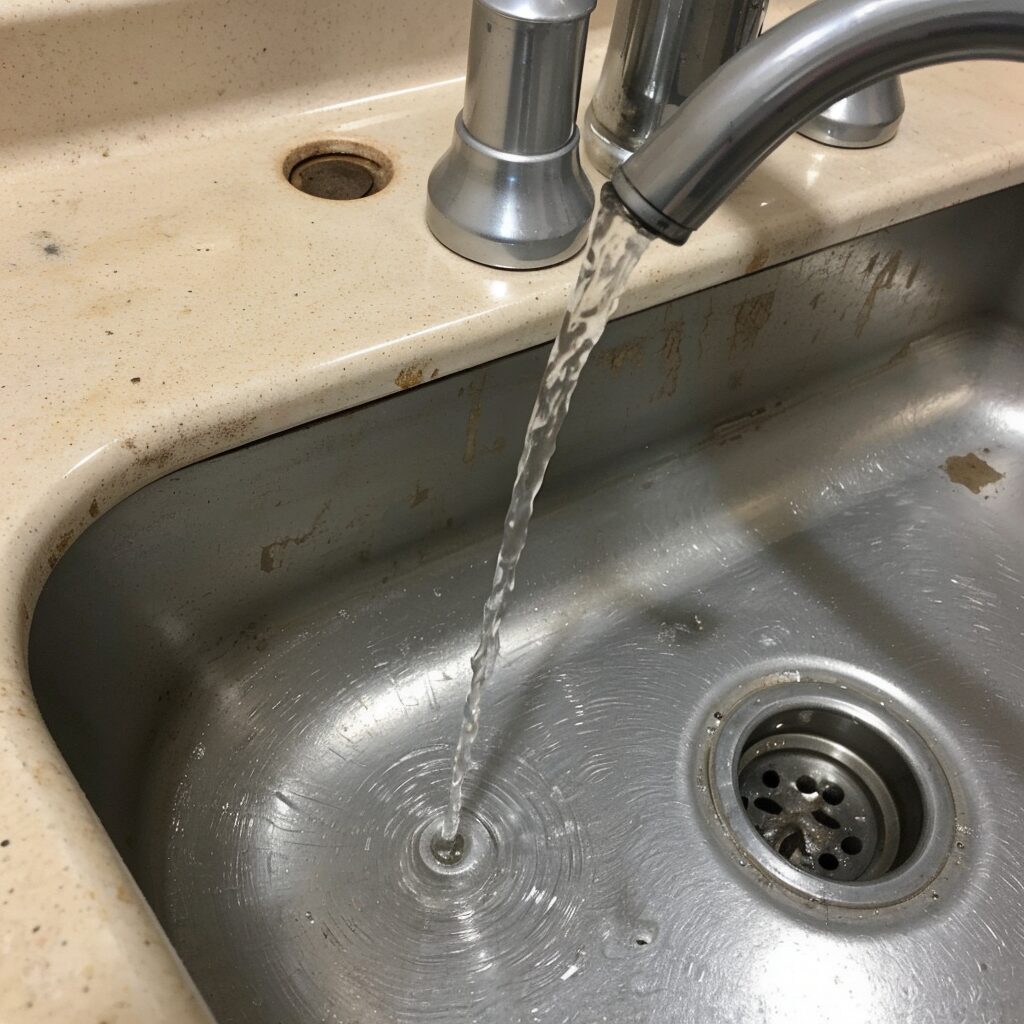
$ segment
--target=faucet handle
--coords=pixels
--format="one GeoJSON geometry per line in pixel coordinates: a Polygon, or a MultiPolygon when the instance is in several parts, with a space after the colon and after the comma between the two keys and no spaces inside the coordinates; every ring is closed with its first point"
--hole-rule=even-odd
{"type": "Polygon", "coordinates": [[[431,172],[428,184],[427,225],[438,240],[458,254],[488,266],[511,269],[528,269],[552,265],[571,256],[583,246],[595,197],[580,163],[576,118],[589,16],[597,0],[474,0],[464,105],[456,120],[453,144],[431,172]]]}

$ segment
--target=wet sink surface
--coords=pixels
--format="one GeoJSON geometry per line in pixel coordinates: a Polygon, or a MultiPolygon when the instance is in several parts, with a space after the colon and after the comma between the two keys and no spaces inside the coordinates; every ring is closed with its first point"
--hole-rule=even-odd
{"type": "Polygon", "coordinates": [[[1024,783],[1021,604],[1024,600],[1024,333],[1014,301],[1024,248],[1014,237],[1024,193],[1011,190],[617,322],[588,367],[530,537],[468,794],[484,866],[460,882],[423,875],[415,856],[417,831],[438,814],[500,520],[544,351],[528,352],[210,460],[149,486],[98,521],[66,555],[43,594],[32,633],[32,678],[49,727],[219,1020],[782,1021],[795,1012],[842,1020],[1015,1020],[1021,1000],[1024,823],[1013,795],[1024,783]],[[894,906],[852,909],[799,895],[767,877],[723,827],[708,789],[708,754],[737,701],[775,680],[848,690],[911,725],[947,777],[952,817],[941,868],[918,893],[894,906]]]}

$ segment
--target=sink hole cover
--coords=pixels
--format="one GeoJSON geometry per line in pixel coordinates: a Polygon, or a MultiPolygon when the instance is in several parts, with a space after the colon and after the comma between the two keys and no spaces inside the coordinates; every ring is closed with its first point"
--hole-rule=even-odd
{"type": "Polygon", "coordinates": [[[393,172],[392,164],[382,152],[361,143],[335,141],[309,144],[294,151],[285,163],[284,172],[289,183],[299,190],[314,197],[331,200],[353,200],[368,197],[380,191],[390,182],[393,172]]]}
{"type": "Polygon", "coordinates": [[[738,790],[757,833],[781,856],[800,869],[844,881],[876,877],[891,869],[899,854],[901,837],[901,815],[884,779],[852,751],[808,734],[792,733],[785,737],[786,747],[778,748],[775,736],[754,743],[742,755],[738,790]]]}
{"type": "Polygon", "coordinates": [[[819,683],[783,683],[762,690],[740,702],[723,720],[709,754],[709,772],[716,809],[751,862],[776,881],[801,894],[848,906],[880,906],[902,901],[922,890],[942,868],[953,842],[954,808],[949,784],[935,756],[916,731],[882,705],[844,687],[819,683]]]}

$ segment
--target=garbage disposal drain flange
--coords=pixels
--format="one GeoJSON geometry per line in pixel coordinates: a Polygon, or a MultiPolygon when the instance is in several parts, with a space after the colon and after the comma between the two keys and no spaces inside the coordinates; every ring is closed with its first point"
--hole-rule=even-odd
{"type": "Polygon", "coordinates": [[[915,730],[880,704],[833,682],[800,682],[767,686],[744,699],[722,720],[709,753],[709,778],[716,810],[747,857],[769,877],[800,894],[831,903],[854,907],[873,907],[900,902],[920,892],[940,871],[951,848],[955,815],[949,783],[933,753],[915,730]]]}

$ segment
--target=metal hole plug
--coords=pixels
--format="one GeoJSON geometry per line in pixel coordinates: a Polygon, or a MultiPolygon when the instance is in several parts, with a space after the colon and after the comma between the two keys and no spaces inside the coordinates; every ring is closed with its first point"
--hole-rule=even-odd
{"type": "Polygon", "coordinates": [[[849,906],[875,906],[896,903],[919,892],[940,871],[951,846],[955,814],[949,784],[931,749],[907,723],[879,704],[839,686],[816,683],[790,683],[769,687],[743,700],[724,718],[710,753],[709,770],[716,808],[751,861],[775,880],[804,895],[849,906]]]}

